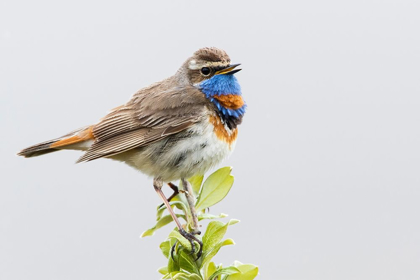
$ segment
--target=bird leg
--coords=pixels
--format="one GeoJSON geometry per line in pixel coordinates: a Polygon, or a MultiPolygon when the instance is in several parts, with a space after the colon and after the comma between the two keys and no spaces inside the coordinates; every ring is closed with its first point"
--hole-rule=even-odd
{"type": "MultiPolygon", "coordinates": [[[[169,181],[168,186],[174,191],[172,195],[167,199],[169,203],[174,197],[176,197],[179,193],[180,192],[179,188],[175,185],[169,181]]],[[[157,208],[162,208],[165,204],[163,203],[157,208]]]]}
{"type": "Polygon", "coordinates": [[[175,185],[173,183],[169,182],[168,185],[174,192],[173,193],[168,199],[169,202],[175,197],[179,194],[179,188],[175,185]]]}
{"type": "Polygon", "coordinates": [[[163,183],[160,179],[156,179],[156,177],[153,181],[153,185],[155,190],[159,196],[160,196],[168,210],[174,221],[179,229],[183,228],[182,227],[181,224],[178,219],[176,215],[170,205],[163,192],[162,191],[163,183]]]}
{"type": "Polygon", "coordinates": [[[163,181],[157,178],[154,178],[153,183],[154,188],[158,195],[160,196],[173,219],[177,226],[180,234],[190,242],[192,249],[192,253],[195,252],[195,246],[194,241],[196,241],[200,246],[199,250],[197,254],[197,259],[201,256],[202,252],[203,243],[197,238],[194,235],[194,233],[190,233],[185,230],[182,226],[180,222],[172,208],[169,203],[168,199],[167,199],[162,191],[163,183],[163,181]]]}
{"type": "Polygon", "coordinates": [[[193,191],[190,183],[184,178],[182,179],[181,180],[183,189],[185,192],[186,198],[190,209],[191,215],[192,217],[194,234],[202,234],[199,230],[198,217],[195,207],[195,199],[193,191]]]}

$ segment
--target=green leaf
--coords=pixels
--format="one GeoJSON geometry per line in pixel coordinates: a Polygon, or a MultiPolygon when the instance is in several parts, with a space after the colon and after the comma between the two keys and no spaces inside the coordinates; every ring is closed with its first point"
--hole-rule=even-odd
{"type": "Polygon", "coordinates": [[[180,201],[171,201],[170,204],[172,206],[174,206],[178,209],[184,211],[184,213],[188,213],[188,209],[186,204],[184,202],[180,201]]]}
{"type": "Polygon", "coordinates": [[[258,267],[252,264],[243,264],[237,261],[235,261],[234,266],[238,268],[240,272],[239,274],[235,274],[228,277],[227,279],[230,280],[251,280],[255,278],[258,274],[258,267]]]}
{"type": "Polygon", "coordinates": [[[196,204],[196,209],[198,212],[209,207],[214,205],[219,202],[227,195],[230,190],[232,186],[234,181],[234,177],[230,174],[232,169],[231,167],[225,167],[221,168],[209,176],[204,183],[202,187],[198,198],[196,204]]]}
{"type": "Polygon", "coordinates": [[[227,214],[222,213],[218,215],[213,215],[208,213],[204,213],[202,214],[198,214],[198,220],[200,221],[206,219],[215,219],[224,218],[228,216],[227,214]]]}
{"type": "MultiPolygon", "coordinates": [[[[164,226],[172,222],[173,220],[171,215],[167,215],[158,220],[155,226],[143,232],[140,237],[142,238],[145,237],[154,235],[155,231],[164,226]]],[[[185,216],[180,214],[175,215],[179,218],[184,218],[185,220],[185,216]]]]}
{"type": "Polygon", "coordinates": [[[168,271],[167,266],[165,266],[160,268],[159,267],[158,272],[161,273],[163,275],[164,275],[168,274],[168,271]]]}
{"type": "Polygon", "coordinates": [[[161,278],[162,279],[171,279],[171,273],[168,273],[161,278]]]}
{"type": "Polygon", "coordinates": [[[178,271],[174,271],[172,272],[171,272],[163,276],[162,279],[172,279],[170,280],[174,279],[173,277],[182,272],[178,271]]]}
{"type": "Polygon", "coordinates": [[[240,270],[237,268],[233,266],[228,266],[230,267],[223,268],[218,270],[212,274],[209,278],[209,280],[213,280],[216,277],[220,275],[229,275],[236,274],[240,273],[240,270]]]}
{"type": "Polygon", "coordinates": [[[208,225],[206,230],[203,236],[203,250],[206,251],[217,243],[222,239],[227,229],[226,224],[220,221],[211,221],[208,225]],[[216,232],[217,235],[213,236],[216,232]]]}
{"type": "Polygon", "coordinates": [[[202,279],[199,275],[195,274],[188,274],[181,272],[173,276],[172,279],[177,280],[202,280],[202,279]]]}
{"type": "Polygon", "coordinates": [[[200,270],[197,265],[192,255],[184,250],[183,249],[180,253],[179,261],[180,267],[181,269],[189,272],[192,273],[200,274],[200,270]]]}
{"type": "Polygon", "coordinates": [[[203,252],[201,267],[205,267],[208,262],[214,257],[223,246],[233,245],[235,244],[233,240],[231,239],[227,239],[222,242],[217,243],[217,244],[210,249],[210,250],[203,252]]]}
{"type": "Polygon", "coordinates": [[[225,223],[218,221],[213,221],[209,223],[206,231],[203,237],[203,250],[204,252],[209,250],[210,249],[216,244],[220,242],[224,236],[227,230],[227,227],[236,223],[240,221],[233,219],[228,222],[229,223],[225,223]]]}
{"type": "MultiPolygon", "coordinates": [[[[168,265],[167,264],[168,271],[169,273],[178,272],[179,272],[180,268],[179,261],[179,256],[177,251],[176,248],[175,249],[173,253],[173,258],[170,253],[172,248],[176,243],[178,241],[174,238],[170,238],[166,241],[169,241],[169,244],[164,246],[170,247],[169,248],[167,251],[168,265]]],[[[179,242],[178,244],[176,247],[178,247],[179,246],[179,242]]],[[[169,279],[171,277],[170,275],[169,279]]]]}
{"type": "Polygon", "coordinates": [[[210,275],[212,275],[217,269],[217,268],[214,262],[209,262],[204,269],[204,275],[205,279],[208,279],[210,275]]]}
{"type": "Polygon", "coordinates": [[[166,206],[164,205],[160,205],[159,207],[158,205],[156,216],[156,221],[160,220],[166,208],[166,206]]]}
{"type": "Polygon", "coordinates": [[[175,272],[180,270],[179,260],[178,256],[175,256],[174,254],[174,259],[171,257],[168,258],[168,262],[167,269],[169,273],[175,272]]]}
{"type": "MultiPolygon", "coordinates": [[[[184,212],[184,213],[188,213],[187,209],[188,209],[185,203],[184,202],[177,199],[178,200],[173,200],[169,202],[171,206],[175,206],[178,209],[184,212]]],[[[166,206],[164,205],[163,205],[157,208],[157,216],[156,214],[157,219],[155,220],[159,220],[162,216],[165,210],[166,210],[166,206]]]]}
{"type": "Polygon", "coordinates": [[[197,196],[199,193],[204,176],[202,175],[197,175],[188,179],[191,185],[195,196],[197,196]]]}
{"type": "Polygon", "coordinates": [[[169,240],[167,240],[165,241],[160,244],[160,248],[164,256],[167,258],[169,257],[169,254],[171,249],[171,245],[169,240]]]}

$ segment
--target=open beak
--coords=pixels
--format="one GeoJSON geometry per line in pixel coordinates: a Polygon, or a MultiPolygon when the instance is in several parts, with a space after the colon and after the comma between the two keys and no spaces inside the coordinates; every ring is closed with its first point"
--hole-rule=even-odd
{"type": "Polygon", "coordinates": [[[242,70],[243,69],[234,69],[238,66],[242,64],[232,64],[215,72],[215,75],[224,74],[228,74],[230,75],[238,72],[242,70]]]}

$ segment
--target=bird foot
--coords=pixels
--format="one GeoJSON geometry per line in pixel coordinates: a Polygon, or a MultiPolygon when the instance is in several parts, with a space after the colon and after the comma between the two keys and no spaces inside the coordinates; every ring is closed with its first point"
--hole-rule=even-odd
{"type": "MultiPolygon", "coordinates": [[[[202,233],[199,231],[195,231],[191,233],[186,231],[183,229],[179,229],[180,234],[190,242],[192,248],[190,254],[196,253],[194,241],[198,243],[199,245],[199,249],[197,253],[197,256],[195,260],[198,260],[201,256],[202,254],[203,242],[193,235],[197,234],[199,235],[202,233]]],[[[171,251],[171,255],[172,259],[174,259],[173,254],[175,249],[176,243],[172,246],[171,251]]]]}

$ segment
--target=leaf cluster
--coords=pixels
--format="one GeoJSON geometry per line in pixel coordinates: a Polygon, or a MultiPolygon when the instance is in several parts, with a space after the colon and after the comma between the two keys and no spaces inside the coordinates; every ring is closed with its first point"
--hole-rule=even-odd
{"type": "MultiPolygon", "coordinates": [[[[198,259],[191,253],[193,249],[189,241],[182,236],[176,228],[169,234],[168,239],[160,244],[160,248],[163,254],[168,260],[167,265],[158,270],[163,275],[162,279],[197,280],[234,280],[238,279],[247,280],[252,280],[258,275],[258,267],[251,264],[245,264],[235,261],[232,266],[223,267],[222,264],[216,265],[212,260],[222,247],[235,244],[231,238],[223,239],[229,226],[238,223],[238,220],[232,219],[226,223],[216,220],[211,221],[202,237],[203,247],[202,255],[198,259]]],[[[219,202],[228,194],[234,182],[234,178],[231,174],[231,167],[223,167],[212,174],[203,182],[203,176],[197,176],[189,179],[194,193],[197,197],[195,205],[198,215],[198,220],[225,218],[226,214],[213,215],[204,211],[219,202]]],[[[172,208],[180,210],[181,213],[177,213],[177,217],[186,221],[185,229],[191,229],[192,221],[187,201],[183,195],[177,195],[170,203],[172,208]]],[[[142,233],[142,237],[154,235],[155,231],[173,221],[171,215],[163,215],[165,210],[164,205],[157,208],[157,220],[156,225],[142,233]]]]}

